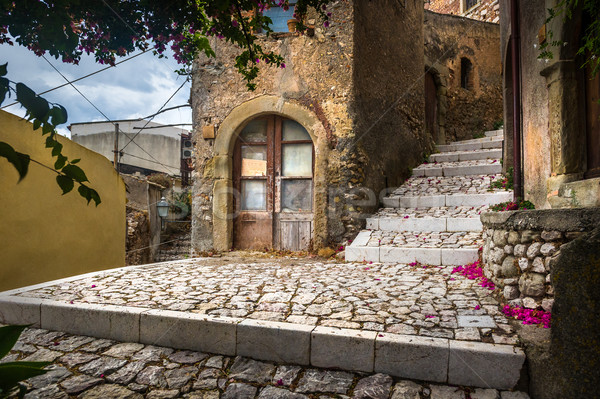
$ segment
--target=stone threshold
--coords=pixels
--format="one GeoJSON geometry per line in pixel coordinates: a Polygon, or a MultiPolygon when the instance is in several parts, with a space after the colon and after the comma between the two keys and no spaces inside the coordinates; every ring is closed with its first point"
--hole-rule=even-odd
{"type": "Polygon", "coordinates": [[[110,305],[74,304],[43,299],[12,296],[5,293],[0,296],[0,322],[7,324],[30,324],[34,327],[126,342],[132,342],[232,356],[236,355],[267,361],[363,372],[379,372],[402,378],[416,379],[431,382],[499,389],[512,389],[517,383],[526,357],[521,348],[510,345],[460,341],[438,338],[268,321],[211,316],[174,311],[110,305]]]}

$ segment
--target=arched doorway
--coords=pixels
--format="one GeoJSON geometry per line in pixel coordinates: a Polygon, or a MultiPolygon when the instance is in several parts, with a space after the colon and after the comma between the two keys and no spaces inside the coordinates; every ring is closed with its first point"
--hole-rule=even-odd
{"type": "Polygon", "coordinates": [[[235,191],[239,194],[234,197],[234,208],[236,216],[234,220],[233,246],[237,249],[256,249],[273,248],[296,251],[310,249],[313,227],[313,206],[314,146],[310,135],[304,127],[294,120],[277,115],[263,115],[249,121],[242,129],[236,141],[233,156],[233,183],[235,191]]]}

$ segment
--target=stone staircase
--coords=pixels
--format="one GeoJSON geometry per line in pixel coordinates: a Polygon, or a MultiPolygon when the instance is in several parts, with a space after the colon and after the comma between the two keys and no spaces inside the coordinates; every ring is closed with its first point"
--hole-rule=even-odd
{"type": "Polygon", "coordinates": [[[155,262],[162,262],[175,260],[186,259],[190,257],[191,249],[191,237],[189,233],[186,233],[179,236],[169,238],[168,241],[160,246],[156,257],[155,262]]]}
{"type": "Polygon", "coordinates": [[[439,153],[432,154],[429,161],[413,169],[412,177],[390,195],[383,199],[384,208],[368,219],[366,227],[346,249],[346,261],[353,261],[410,263],[415,261],[430,265],[462,265],[477,260],[479,247],[483,246],[482,227],[479,216],[491,205],[512,199],[513,192],[489,188],[493,180],[502,178],[500,160],[502,156],[503,130],[485,132],[486,137],[437,146],[439,153]]]}

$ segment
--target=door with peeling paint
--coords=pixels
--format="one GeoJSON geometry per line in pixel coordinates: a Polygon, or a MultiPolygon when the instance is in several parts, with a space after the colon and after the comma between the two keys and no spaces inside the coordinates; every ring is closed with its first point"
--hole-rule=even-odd
{"type": "Polygon", "coordinates": [[[234,248],[239,249],[268,249],[272,248],[297,251],[309,249],[312,240],[313,222],[313,187],[314,153],[313,143],[309,134],[304,127],[295,121],[274,115],[270,115],[253,119],[242,130],[237,140],[234,153],[234,185],[236,192],[234,201],[236,212],[234,223],[234,248]]]}

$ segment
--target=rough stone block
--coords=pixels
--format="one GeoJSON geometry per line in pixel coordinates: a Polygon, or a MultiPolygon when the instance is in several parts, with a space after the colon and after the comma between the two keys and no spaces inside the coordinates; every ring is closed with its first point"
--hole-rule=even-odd
{"type": "Polygon", "coordinates": [[[447,339],[383,333],[376,338],[375,351],[375,364],[374,371],[391,375],[402,378],[407,378],[437,382],[443,382],[447,380],[449,348],[447,339]]]}
{"type": "Polygon", "coordinates": [[[505,254],[510,255],[512,255],[514,251],[514,247],[511,245],[505,245],[503,249],[505,254]]]}
{"type": "Polygon", "coordinates": [[[373,372],[373,361],[374,357],[376,332],[335,328],[318,326],[314,328],[311,334],[311,351],[310,362],[313,366],[367,372],[373,372]]]}
{"type": "Polygon", "coordinates": [[[42,300],[38,298],[33,298],[9,296],[0,296],[0,323],[7,324],[17,324],[21,325],[26,324],[32,324],[33,327],[40,327],[41,317],[41,313],[40,309],[42,300]]]}
{"type": "Polygon", "coordinates": [[[493,239],[494,243],[498,246],[503,246],[507,244],[507,238],[508,234],[506,231],[502,230],[495,230],[493,235],[493,239]]]}
{"type": "Polygon", "coordinates": [[[562,233],[559,231],[542,231],[541,236],[541,238],[545,241],[553,241],[560,240],[562,237],[562,233]]]}
{"type": "Polygon", "coordinates": [[[51,301],[43,301],[41,305],[41,328],[51,330],[69,332],[67,333],[110,339],[125,342],[139,342],[140,314],[148,309],[143,308],[107,305],[77,303],[73,304],[51,301]]]}
{"type": "Polygon", "coordinates": [[[515,245],[520,243],[520,237],[519,232],[515,231],[510,231],[507,238],[508,243],[512,245],[515,245]]]}
{"type": "Polygon", "coordinates": [[[451,340],[450,345],[448,384],[470,386],[508,390],[513,388],[519,379],[525,359],[525,355],[521,349],[508,345],[501,345],[475,342],[457,341],[451,340]]]}
{"type": "Polygon", "coordinates": [[[543,256],[552,256],[557,250],[556,245],[553,243],[545,243],[540,247],[540,251],[543,256]]]}
{"type": "Polygon", "coordinates": [[[532,265],[531,271],[537,273],[545,273],[545,269],[544,262],[543,258],[538,256],[533,260],[532,265]]]}
{"type": "Polygon", "coordinates": [[[523,257],[518,259],[518,264],[520,269],[524,272],[530,269],[531,263],[527,258],[526,258],[523,257]]]}
{"type": "Polygon", "coordinates": [[[237,355],[261,360],[272,361],[280,363],[290,363],[302,365],[310,365],[310,349],[311,333],[315,326],[268,321],[247,319],[237,325],[237,355]]]}
{"type": "Polygon", "coordinates": [[[236,355],[236,335],[237,325],[242,319],[228,318],[218,318],[192,313],[162,310],[150,310],[142,314],[140,320],[140,336],[139,341],[146,344],[213,353],[231,356],[236,355]]]}
{"type": "Polygon", "coordinates": [[[540,232],[531,230],[523,230],[521,234],[521,242],[525,244],[528,243],[532,242],[536,240],[540,239],[541,235],[540,232]]]}
{"type": "Polygon", "coordinates": [[[516,244],[514,248],[514,255],[518,257],[523,257],[526,255],[527,247],[526,245],[522,244],[516,244]]]}
{"type": "Polygon", "coordinates": [[[537,297],[542,297],[545,293],[545,276],[541,274],[533,273],[524,273],[519,279],[519,289],[523,295],[528,296],[537,297]]]}
{"type": "Polygon", "coordinates": [[[527,256],[529,259],[533,259],[541,253],[540,251],[542,244],[543,243],[538,242],[534,242],[528,247],[527,252],[527,256]]]}
{"type": "Polygon", "coordinates": [[[506,300],[512,300],[518,298],[520,294],[518,287],[514,286],[505,285],[503,292],[503,295],[506,300]]]}

